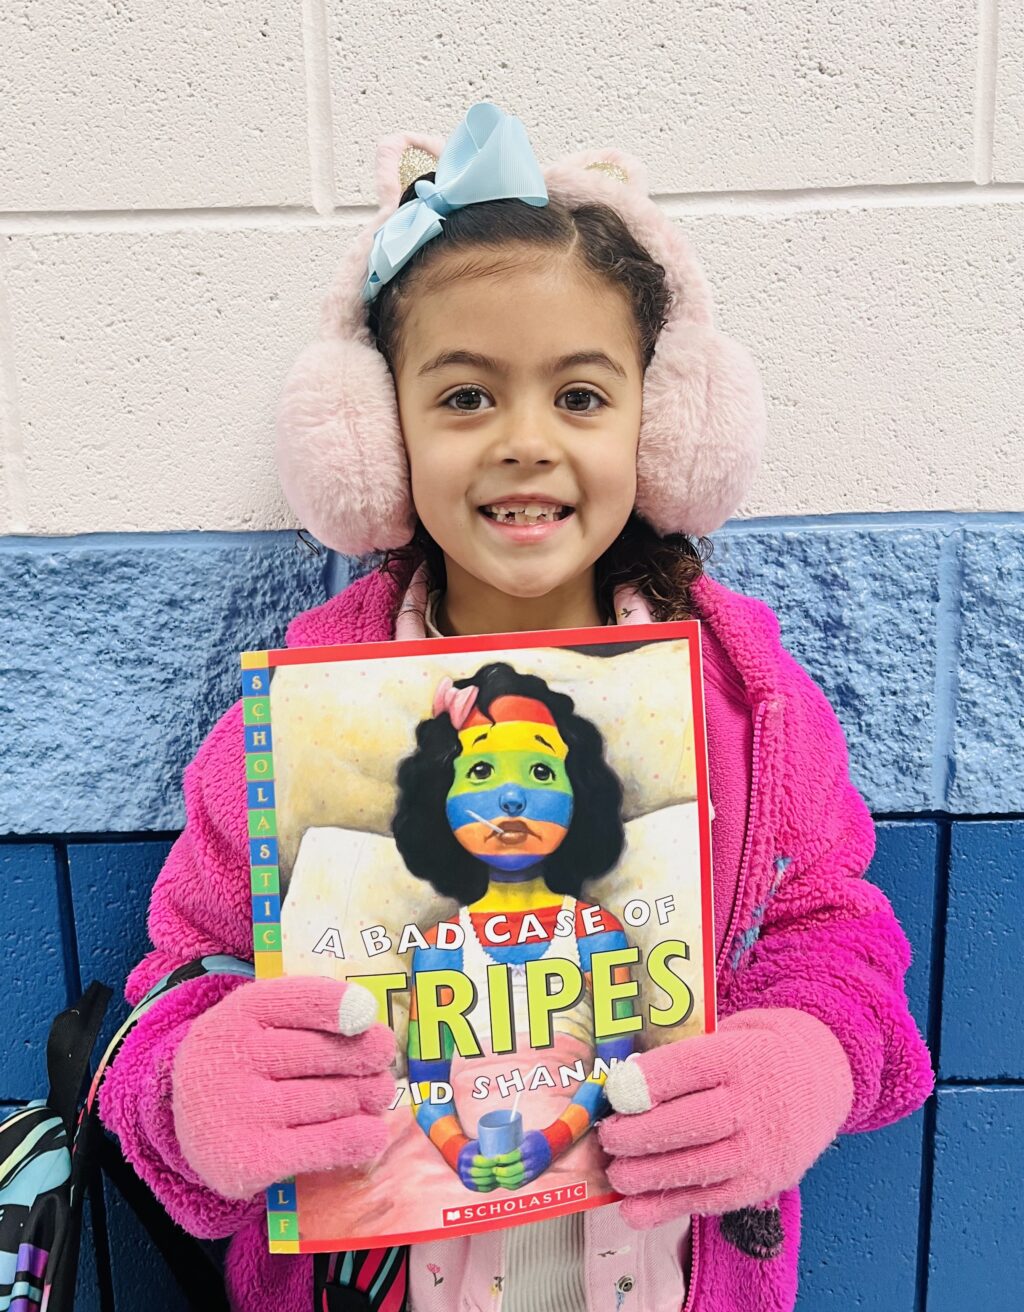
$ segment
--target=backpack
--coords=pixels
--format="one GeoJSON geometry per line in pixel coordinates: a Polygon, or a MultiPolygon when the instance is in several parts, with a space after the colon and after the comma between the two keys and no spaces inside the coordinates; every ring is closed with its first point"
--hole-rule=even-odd
{"type": "MultiPolygon", "coordinates": [[[[101,1079],[132,1025],[164,991],[186,978],[225,967],[212,959],[187,964],[155,985],[118,1030],[103,1055],[83,1097],[92,1055],[112,990],[94,981],[76,1004],[54,1018],[47,1042],[48,1094],[0,1120],[0,1312],[73,1312],[85,1196],[89,1196],[96,1233],[105,1231],[102,1187],[105,1174],[126,1200],[165,1259],[191,1308],[205,1312],[229,1312],[221,1268],[207,1248],[173,1223],[124,1158],[117,1141],[102,1129],[94,1104],[101,1079]]],[[[102,1312],[114,1312],[113,1283],[104,1245],[97,1245],[97,1271],[102,1312]]]]}

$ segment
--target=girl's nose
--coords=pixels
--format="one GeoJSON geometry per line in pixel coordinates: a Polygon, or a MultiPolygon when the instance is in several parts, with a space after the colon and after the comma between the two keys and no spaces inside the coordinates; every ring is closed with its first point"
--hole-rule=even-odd
{"type": "Polygon", "coordinates": [[[560,463],[561,450],[553,428],[553,420],[544,407],[532,405],[523,405],[515,407],[506,414],[504,427],[496,445],[495,454],[503,465],[550,466],[560,463]]]}
{"type": "Polygon", "coordinates": [[[501,463],[507,466],[548,467],[557,463],[557,454],[545,443],[527,439],[518,439],[506,445],[501,457],[501,463]]]}
{"type": "Polygon", "coordinates": [[[519,816],[525,811],[527,802],[526,794],[522,788],[517,785],[506,785],[500,790],[498,800],[500,808],[507,816],[519,816]]]}

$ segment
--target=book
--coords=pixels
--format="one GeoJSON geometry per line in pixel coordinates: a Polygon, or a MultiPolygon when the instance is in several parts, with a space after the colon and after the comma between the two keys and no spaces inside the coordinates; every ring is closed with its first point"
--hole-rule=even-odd
{"type": "Polygon", "coordinates": [[[655,1046],[715,1028],[710,805],[698,621],[675,623],[245,652],[242,667],[254,945],[257,978],[312,974],[362,983],[397,1036],[396,1098],[384,1113],[389,1135],[384,1154],[368,1167],[306,1174],[274,1185],[267,1194],[270,1249],[282,1253],[338,1252],[460,1236],[593,1208],[616,1200],[594,1125],[610,1110],[604,1085],[614,1065],[655,1046]]]}

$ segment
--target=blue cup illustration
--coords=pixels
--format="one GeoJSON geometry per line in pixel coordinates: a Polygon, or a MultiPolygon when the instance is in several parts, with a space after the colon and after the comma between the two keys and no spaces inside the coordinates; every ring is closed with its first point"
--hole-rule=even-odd
{"type": "Polygon", "coordinates": [[[516,1111],[503,1109],[487,1112],[478,1120],[477,1133],[481,1155],[485,1157],[497,1157],[514,1151],[520,1147],[523,1141],[523,1119],[521,1114],[516,1111]]]}

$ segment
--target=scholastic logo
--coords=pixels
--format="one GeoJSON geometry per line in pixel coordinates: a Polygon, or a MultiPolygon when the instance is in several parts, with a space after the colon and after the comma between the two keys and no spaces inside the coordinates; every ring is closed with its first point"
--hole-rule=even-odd
{"type": "Polygon", "coordinates": [[[585,1182],[574,1184],[522,1196],[495,1200],[461,1207],[444,1209],[442,1215],[442,1226],[447,1227],[492,1221],[498,1219],[533,1214],[572,1202],[585,1201],[588,1195],[588,1188],[585,1182]]]}

